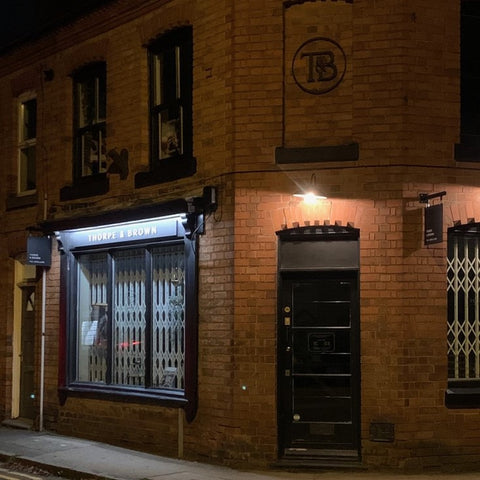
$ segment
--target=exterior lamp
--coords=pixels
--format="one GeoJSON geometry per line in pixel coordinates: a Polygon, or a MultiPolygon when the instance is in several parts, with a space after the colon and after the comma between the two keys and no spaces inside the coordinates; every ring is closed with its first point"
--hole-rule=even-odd
{"type": "Polygon", "coordinates": [[[315,174],[312,174],[309,186],[307,188],[304,192],[296,193],[292,196],[298,197],[303,199],[306,204],[313,204],[319,200],[325,200],[327,197],[321,194],[318,190],[316,186],[316,178],[315,174]]]}

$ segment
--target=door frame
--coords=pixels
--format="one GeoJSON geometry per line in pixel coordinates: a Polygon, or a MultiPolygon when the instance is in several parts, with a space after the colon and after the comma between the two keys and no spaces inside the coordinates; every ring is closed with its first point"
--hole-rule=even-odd
{"type": "Polygon", "coordinates": [[[26,265],[26,254],[22,254],[15,259],[14,266],[14,287],[13,298],[14,306],[12,347],[13,345],[12,360],[12,386],[11,409],[10,417],[13,419],[19,418],[20,412],[21,380],[21,364],[22,342],[22,300],[23,294],[22,289],[25,287],[35,287],[38,282],[38,274],[36,266],[26,265]]]}
{"type": "Polygon", "coordinates": [[[20,354],[21,358],[20,363],[20,380],[19,403],[19,417],[31,420],[35,419],[35,397],[31,397],[35,390],[35,372],[36,368],[35,355],[36,327],[35,308],[36,299],[35,296],[36,291],[35,286],[31,284],[21,285],[22,306],[21,313],[20,354]],[[26,339],[31,343],[32,351],[30,352],[31,358],[31,364],[27,366],[31,369],[31,386],[30,393],[26,391],[27,387],[26,384],[27,374],[25,362],[26,354],[24,350],[24,346],[26,339]],[[28,321],[32,322],[28,340],[26,337],[26,331],[25,324],[28,321]],[[33,293],[33,299],[32,310],[28,310],[27,306],[33,293]],[[26,399],[30,396],[31,402],[26,399]],[[27,315],[31,318],[27,320],[27,315]]]}
{"type": "Polygon", "coordinates": [[[359,230],[349,226],[345,227],[335,225],[333,226],[309,226],[282,230],[277,232],[278,240],[277,317],[277,415],[278,455],[280,463],[299,465],[317,463],[323,464],[331,462],[337,464],[361,462],[361,380],[360,357],[360,299],[359,230]],[[294,455],[286,454],[284,450],[285,444],[283,401],[283,386],[285,354],[282,350],[284,330],[283,293],[285,281],[290,282],[294,279],[325,279],[329,276],[341,276],[343,274],[356,279],[356,293],[355,318],[352,322],[351,338],[352,372],[352,419],[355,423],[354,427],[356,447],[353,451],[345,451],[330,449],[309,449],[294,455]]]}

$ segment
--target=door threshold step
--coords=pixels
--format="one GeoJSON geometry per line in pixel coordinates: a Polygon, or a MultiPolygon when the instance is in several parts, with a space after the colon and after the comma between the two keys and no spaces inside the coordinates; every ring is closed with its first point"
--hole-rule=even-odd
{"type": "Polygon", "coordinates": [[[305,457],[324,457],[333,458],[344,457],[358,459],[359,455],[358,451],[354,449],[341,449],[299,448],[301,447],[296,448],[292,447],[293,448],[286,448],[284,451],[284,457],[294,457],[298,456],[305,457]]]}
{"type": "Polygon", "coordinates": [[[18,418],[12,419],[6,419],[1,422],[1,425],[7,427],[19,429],[30,430],[33,428],[33,420],[19,417],[18,418]]]}
{"type": "Polygon", "coordinates": [[[314,468],[329,469],[365,470],[367,469],[358,457],[354,458],[342,457],[312,456],[307,455],[303,456],[294,455],[296,456],[284,457],[278,460],[273,466],[281,468],[310,469],[314,468]]]}

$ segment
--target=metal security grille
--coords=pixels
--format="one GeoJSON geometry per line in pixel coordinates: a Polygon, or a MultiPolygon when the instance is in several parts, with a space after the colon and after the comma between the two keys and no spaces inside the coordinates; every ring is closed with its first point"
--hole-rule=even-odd
{"type": "Polygon", "coordinates": [[[159,246],[150,249],[138,248],[119,250],[108,253],[78,255],[79,267],[77,285],[78,346],[77,353],[77,380],[118,385],[183,390],[185,386],[185,263],[184,243],[159,246]]]}
{"type": "Polygon", "coordinates": [[[448,319],[448,330],[447,334],[448,346],[448,375],[450,380],[480,380],[480,263],[480,235],[469,235],[450,235],[448,248],[447,269],[448,319]]]}
{"type": "Polygon", "coordinates": [[[183,245],[155,248],[152,253],[153,261],[153,278],[152,282],[153,292],[153,371],[152,386],[158,387],[184,389],[184,375],[185,353],[184,346],[185,326],[184,317],[185,301],[184,296],[185,274],[183,245]]]}
{"type": "Polygon", "coordinates": [[[90,286],[90,320],[93,325],[94,333],[90,333],[92,336],[88,342],[88,381],[105,383],[106,379],[107,363],[106,324],[106,319],[99,316],[96,306],[107,304],[107,279],[106,254],[90,254],[83,257],[84,272],[87,276],[90,286]],[[100,322],[105,322],[101,327],[100,322]]]}
{"type": "Polygon", "coordinates": [[[123,385],[145,385],[145,331],[146,327],[145,314],[146,305],[145,290],[146,275],[145,270],[145,255],[143,250],[132,250],[118,253],[114,257],[114,266],[113,325],[114,359],[112,383],[123,385]]]}

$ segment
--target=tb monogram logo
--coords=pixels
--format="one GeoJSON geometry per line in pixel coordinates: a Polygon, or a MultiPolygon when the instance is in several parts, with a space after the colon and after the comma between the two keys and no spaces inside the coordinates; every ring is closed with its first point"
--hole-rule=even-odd
{"type": "Polygon", "coordinates": [[[325,93],[335,88],[342,80],[345,74],[346,68],[346,57],[344,51],[337,42],[323,37],[317,37],[304,42],[298,49],[294,56],[292,64],[292,73],[295,81],[302,90],[308,93],[317,95],[325,93]]]}

